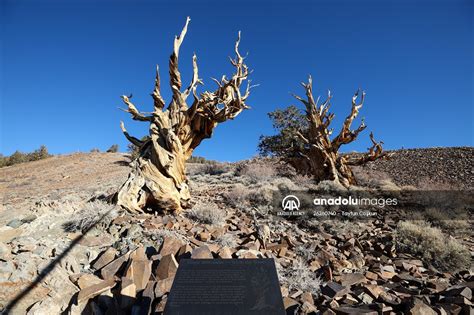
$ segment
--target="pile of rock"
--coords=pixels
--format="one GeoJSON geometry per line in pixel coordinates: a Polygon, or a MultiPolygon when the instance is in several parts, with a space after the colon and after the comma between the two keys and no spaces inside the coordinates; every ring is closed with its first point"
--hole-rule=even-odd
{"type": "Polygon", "coordinates": [[[454,147],[452,148],[434,148],[412,149],[404,149],[393,151],[389,151],[392,155],[391,159],[383,160],[378,160],[375,162],[366,164],[363,168],[387,173],[392,175],[392,179],[397,185],[402,186],[408,185],[419,186],[423,189],[432,190],[446,190],[457,188],[472,190],[474,186],[474,171],[471,169],[474,162],[474,147],[454,147]]]}
{"type": "Polygon", "coordinates": [[[295,228],[293,233],[288,231],[273,239],[262,237],[263,226],[254,226],[246,215],[230,217],[222,227],[196,224],[185,217],[155,217],[151,216],[133,217],[125,216],[117,218],[114,224],[128,226],[130,221],[147,231],[167,229],[168,235],[156,241],[154,245],[139,245],[132,250],[125,251],[110,247],[103,251],[92,265],[92,273],[75,274],[69,278],[81,289],[72,300],[70,310],[72,314],[86,313],[101,314],[112,313],[149,314],[162,312],[181,259],[240,259],[265,257],[274,258],[278,268],[290,268],[303,258],[299,252],[302,247],[309,248],[314,254],[304,261],[306,268],[321,279],[320,293],[301,290],[297,283],[282,283],[281,290],[287,312],[291,314],[382,314],[400,313],[417,314],[468,314],[474,311],[472,302],[473,274],[467,271],[455,273],[441,273],[414,257],[397,253],[390,234],[390,225],[380,221],[373,222],[369,229],[355,235],[351,234],[335,235],[322,231],[313,235],[295,228]],[[216,242],[223,234],[230,234],[236,237],[236,246],[230,247],[216,242]]]}
{"type": "MultiPolygon", "coordinates": [[[[196,225],[186,217],[173,217],[169,216],[159,217],[146,216],[136,217],[126,215],[116,219],[111,223],[116,226],[113,230],[121,230],[125,227],[123,234],[128,235],[128,230],[131,226],[130,221],[138,227],[141,235],[157,230],[161,232],[165,231],[172,236],[164,236],[161,240],[157,240],[154,245],[145,246],[141,245],[132,250],[128,250],[122,255],[123,245],[130,243],[118,241],[115,245],[118,249],[111,247],[102,252],[92,266],[93,273],[85,273],[75,274],[70,277],[71,281],[77,285],[80,290],[72,300],[70,311],[73,314],[109,312],[115,313],[128,312],[135,314],[148,314],[152,312],[162,312],[176,272],[181,259],[213,259],[252,258],[263,257],[264,253],[259,252],[261,245],[256,232],[248,228],[244,228],[243,223],[235,218],[231,219],[225,226],[208,226],[196,225]],[[248,235],[238,249],[219,245],[213,242],[225,233],[242,234],[248,235]]],[[[133,241],[139,243],[139,238],[133,241]]]]}
{"type": "MultiPolygon", "coordinates": [[[[472,299],[473,275],[469,270],[441,272],[416,257],[400,252],[393,237],[398,219],[407,220],[403,211],[414,211],[410,201],[390,213],[390,207],[382,216],[356,221],[323,220],[303,216],[299,219],[264,216],[266,208],[251,212],[258,204],[231,204],[225,195],[240,180],[246,190],[253,190],[268,184],[268,170],[264,170],[250,182],[250,174],[234,177],[231,173],[193,178],[193,196],[204,207],[210,203],[222,210],[223,225],[206,224],[185,212],[179,216],[123,215],[82,235],[82,230],[72,232],[64,229],[63,222],[81,219],[80,206],[100,191],[107,191],[125,180],[128,168],[118,166],[119,156],[107,161],[109,155],[94,157],[89,166],[83,163],[87,156],[59,158],[48,170],[22,165],[22,170],[12,166],[4,176],[10,189],[2,187],[5,197],[0,234],[0,310],[24,292],[29,291],[9,313],[30,315],[91,312],[95,314],[134,313],[160,313],[163,309],[177,268],[182,259],[193,258],[231,259],[274,258],[277,267],[285,306],[289,313],[352,314],[369,313],[456,314],[473,313],[472,299]],[[42,181],[45,171],[53,173],[55,181],[42,181]],[[58,170],[68,168],[68,178],[64,178],[58,170]],[[104,171],[107,167],[108,175],[104,182],[104,171]],[[29,185],[20,185],[27,178],[29,185]]],[[[369,169],[390,173],[398,185],[414,185],[420,177],[428,177],[434,182],[452,182],[459,187],[472,188],[474,174],[470,167],[473,161],[473,148],[401,150],[390,160],[368,164],[369,169]]],[[[472,227],[467,235],[450,233],[464,246],[474,254],[472,227]]],[[[263,168],[268,161],[254,162],[263,168]]],[[[276,178],[288,182],[289,178],[276,178]]],[[[460,229],[454,220],[455,229],[460,229]]]]}

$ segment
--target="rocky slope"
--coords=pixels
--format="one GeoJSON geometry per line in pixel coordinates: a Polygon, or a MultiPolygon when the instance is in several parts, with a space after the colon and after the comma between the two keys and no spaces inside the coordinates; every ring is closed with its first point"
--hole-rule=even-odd
{"type": "MultiPolygon", "coordinates": [[[[126,156],[119,154],[94,153],[64,156],[0,169],[0,193],[2,197],[0,216],[0,307],[12,306],[10,314],[52,314],[161,313],[179,261],[185,258],[237,259],[271,257],[276,261],[285,306],[289,314],[381,314],[400,313],[423,314],[472,313],[472,292],[474,281],[471,269],[474,244],[471,221],[466,219],[446,220],[431,208],[428,217],[431,225],[412,223],[400,224],[398,220],[381,214],[366,220],[322,220],[308,216],[287,218],[276,215],[272,205],[273,192],[283,189],[290,191],[307,191],[341,194],[340,188],[326,183],[315,185],[306,179],[281,177],[267,164],[246,163],[247,171],[236,170],[234,165],[189,165],[191,189],[196,202],[192,210],[178,216],[162,215],[129,215],[100,199],[116,190],[125,179],[128,171],[126,156]],[[412,239],[425,246],[413,251],[412,239]]],[[[359,171],[359,176],[372,186],[387,187],[389,177],[399,185],[418,185],[417,178],[425,177],[432,187],[448,184],[472,189],[473,148],[450,148],[397,151],[392,160],[375,163],[359,171]]]]}
{"type": "Polygon", "coordinates": [[[404,150],[391,151],[392,155],[390,159],[367,164],[364,168],[371,170],[383,172],[389,175],[395,183],[401,186],[408,185],[419,186],[420,188],[445,190],[454,188],[471,189],[474,187],[474,147],[455,147],[453,148],[402,149],[404,150]]]}

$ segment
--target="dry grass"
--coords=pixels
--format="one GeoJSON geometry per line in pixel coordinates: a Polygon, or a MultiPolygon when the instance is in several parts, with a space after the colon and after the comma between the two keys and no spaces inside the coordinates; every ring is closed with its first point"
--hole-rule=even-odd
{"type": "Polygon", "coordinates": [[[263,180],[267,180],[277,176],[277,172],[274,166],[270,164],[254,163],[250,163],[238,168],[236,171],[236,175],[241,176],[246,176],[250,178],[254,182],[262,181],[263,180]]]}
{"type": "Polygon", "coordinates": [[[442,233],[440,229],[433,227],[428,223],[424,221],[401,221],[397,227],[395,237],[399,250],[410,253],[439,269],[443,271],[452,271],[469,268],[471,261],[471,254],[463,245],[453,238],[448,237],[442,233]]]}
{"type": "Polygon", "coordinates": [[[287,268],[282,267],[280,264],[276,264],[277,266],[277,271],[280,282],[281,283],[288,286],[289,291],[298,290],[298,289],[303,291],[312,293],[314,296],[318,296],[320,292],[321,286],[323,285],[323,281],[317,276],[315,272],[310,271],[307,265],[301,260],[296,260],[293,265],[287,268]]]}
{"type": "Polygon", "coordinates": [[[319,182],[317,186],[318,191],[324,192],[327,193],[338,192],[336,193],[347,191],[347,190],[345,187],[338,183],[334,181],[326,180],[319,182]]]}
{"type": "Polygon", "coordinates": [[[234,208],[246,211],[250,211],[250,209],[257,209],[261,213],[266,214],[273,209],[276,204],[280,205],[281,195],[286,195],[296,191],[300,191],[301,187],[297,186],[291,179],[284,177],[275,177],[265,181],[261,181],[257,183],[245,185],[240,183],[234,184],[233,187],[222,195],[227,204],[234,208]]]}
{"type": "Polygon", "coordinates": [[[272,202],[274,197],[274,194],[277,189],[274,185],[269,184],[267,185],[262,185],[262,186],[255,189],[251,189],[247,195],[247,199],[250,205],[256,207],[267,206],[271,205],[272,202]]]}
{"type": "Polygon", "coordinates": [[[75,219],[66,222],[63,225],[64,230],[68,232],[74,232],[79,231],[84,232],[97,225],[103,226],[107,227],[114,218],[118,215],[116,210],[114,206],[100,201],[95,201],[87,203],[78,211],[74,215],[75,219]]]}
{"type": "Polygon", "coordinates": [[[245,186],[239,183],[234,185],[231,189],[223,194],[224,199],[226,200],[227,204],[233,207],[238,208],[242,206],[245,202],[247,200],[247,196],[249,193],[249,189],[245,186]]]}
{"type": "Polygon", "coordinates": [[[430,208],[425,210],[424,215],[425,219],[435,226],[440,228],[445,231],[449,232],[451,234],[462,234],[467,231],[472,230],[472,228],[467,217],[462,216],[467,213],[458,213],[443,211],[438,208],[430,208]]]}
{"type": "Polygon", "coordinates": [[[447,183],[439,182],[428,177],[423,177],[417,182],[416,187],[421,190],[432,191],[445,191],[458,190],[459,188],[458,186],[453,184],[447,183]]]}
{"type": "Polygon", "coordinates": [[[188,213],[189,218],[196,221],[206,224],[214,225],[218,225],[222,224],[225,220],[226,212],[213,203],[209,203],[203,204],[204,203],[199,203],[192,208],[188,213]]]}
{"type": "Polygon", "coordinates": [[[230,248],[234,248],[237,247],[238,244],[235,236],[231,234],[224,234],[216,238],[214,242],[219,245],[223,247],[225,246],[230,248]]]}
{"type": "Polygon", "coordinates": [[[317,251],[316,246],[315,247],[314,243],[306,243],[308,244],[299,245],[294,249],[295,253],[305,261],[308,262],[314,258],[317,251]]]}
{"type": "Polygon", "coordinates": [[[207,163],[193,164],[188,164],[188,174],[191,175],[220,175],[225,173],[229,171],[230,169],[229,165],[225,163],[211,162],[207,163]]]}
{"type": "Polygon", "coordinates": [[[314,179],[310,176],[299,174],[294,174],[296,175],[292,176],[292,181],[298,185],[301,186],[308,187],[314,184],[315,183],[314,179]]]}
{"type": "Polygon", "coordinates": [[[202,173],[204,174],[215,175],[219,175],[225,173],[229,170],[229,168],[226,164],[220,163],[211,163],[207,164],[203,164],[202,167],[202,173]]]}
{"type": "Polygon", "coordinates": [[[158,238],[161,242],[166,237],[172,237],[180,240],[185,243],[189,243],[187,236],[181,234],[177,231],[173,230],[170,230],[166,228],[162,228],[158,229],[148,230],[144,231],[144,235],[153,240],[157,240],[158,238]]]}
{"type": "Polygon", "coordinates": [[[379,190],[386,192],[396,192],[401,190],[401,188],[394,183],[389,179],[385,180],[383,180],[378,183],[379,187],[378,185],[379,190]]]}
{"type": "Polygon", "coordinates": [[[356,235],[360,233],[364,230],[364,224],[360,222],[356,222],[349,220],[341,220],[338,219],[334,220],[327,220],[322,223],[322,225],[327,232],[333,235],[356,235]]]}
{"type": "MultiPolygon", "coordinates": [[[[308,187],[300,183],[296,183],[292,180],[286,177],[276,177],[269,181],[268,184],[272,185],[277,189],[284,191],[292,191],[299,190],[302,188],[308,187]]],[[[309,184],[309,186],[313,185],[314,184],[309,184]]]]}
{"type": "MultiPolygon", "coordinates": [[[[393,182],[390,176],[385,172],[368,169],[358,166],[353,166],[352,169],[358,186],[373,188],[381,188],[389,183],[390,183],[390,186],[397,186],[393,182]]],[[[389,186],[385,188],[390,188],[389,186]]]]}

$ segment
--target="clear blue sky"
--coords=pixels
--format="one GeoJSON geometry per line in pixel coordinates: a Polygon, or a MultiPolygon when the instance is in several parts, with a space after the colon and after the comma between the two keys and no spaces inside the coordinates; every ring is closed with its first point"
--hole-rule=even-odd
{"type": "MultiPolygon", "coordinates": [[[[304,94],[299,82],[313,74],[315,94],[325,94],[328,87],[334,94],[332,109],[337,116],[333,122],[337,132],[341,121],[348,113],[352,94],[359,86],[368,92],[361,116],[365,117],[368,127],[357,143],[347,146],[346,150],[366,150],[370,131],[385,142],[386,149],[441,146],[473,146],[473,2],[468,0],[418,1],[213,1],[41,1],[3,0],[0,4],[1,45],[0,152],[6,155],[17,150],[30,151],[44,144],[54,153],[88,151],[95,146],[103,150],[117,142],[124,151],[127,143],[119,128],[119,121],[123,120],[131,133],[139,138],[148,131],[145,123],[132,121],[127,114],[117,109],[121,104],[120,95],[133,93],[135,104],[143,111],[152,111],[152,100],[149,94],[153,87],[155,63],[161,65],[163,81],[168,82],[167,65],[174,35],[179,33],[188,14],[192,20],[180,54],[180,64],[185,85],[191,77],[191,55],[196,52],[205,89],[215,89],[210,77],[218,77],[233,70],[228,61],[238,30],[242,31],[241,52],[249,52],[247,63],[254,70],[252,81],[261,85],[254,90],[248,101],[253,109],[244,112],[236,119],[217,126],[213,138],[204,141],[194,153],[212,159],[233,161],[254,156],[260,134],[272,134],[272,127],[265,113],[295,103],[289,92],[304,94]]],[[[163,83],[163,94],[168,102],[170,93],[168,85],[163,83]]]]}

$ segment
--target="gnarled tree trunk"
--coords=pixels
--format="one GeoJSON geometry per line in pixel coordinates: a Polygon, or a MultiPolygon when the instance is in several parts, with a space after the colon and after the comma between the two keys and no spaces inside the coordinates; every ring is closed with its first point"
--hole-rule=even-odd
{"type": "Polygon", "coordinates": [[[328,90],[328,97],[325,102],[319,105],[317,99],[315,102],[312,92],[312,80],[310,76],[308,83],[301,83],[306,91],[306,99],[293,95],[305,105],[306,109],[306,115],[308,122],[308,130],[296,132],[296,136],[300,138],[305,144],[303,149],[298,149],[296,156],[291,158],[288,162],[298,170],[302,170],[306,173],[311,174],[317,182],[324,180],[331,180],[339,183],[346,187],[357,183],[350,166],[357,165],[362,165],[366,163],[380,158],[384,158],[388,156],[383,150],[382,146],[383,142],[376,142],[371,132],[370,137],[372,145],[369,149],[369,152],[359,157],[355,157],[351,158],[340,154],[339,150],[342,145],[347,144],[354,141],[357,137],[366,127],[363,120],[356,130],[351,130],[351,125],[353,121],[357,116],[365,98],[365,92],[362,92],[359,105],[357,101],[360,91],[357,91],[352,98],[352,105],[351,112],[346,118],[339,134],[331,140],[332,129],[328,129],[335,114],[329,113],[331,94],[328,90]]]}
{"type": "Polygon", "coordinates": [[[121,127],[124,134],[130,142],[139,147],[139,157],[132,163],[132,169],[127,180],[120,189],[117,195],[117,203],[130,211],[143,211],[147,209],[177,212],[189,206],[190,196],[186,175],[186,160],[190,158],[195,148],[200,144],[203,139],[210,138],[215,127],[226,120],[235,118],[242,110],[250,108],[244,103],[250,94],[249,70],[239,52],[240,32],[235,45],[236,58],[230,60],[236,71],[229,80],[224,75],[220,81],[213,79],[217,84],[217,89],[212,92],[206,91],[197,96],[196,87],[203,82],[198,77],[197,56],[193,55],[193,75],[192,80],[188,87],[183,91],[180,73],[178,67],[179,50],[185,36],[190,19],[188,18],[180,36],[175,37],[173,52],[170,57],[169,64],[170,85],[172,90],[172,99],[165,110],[165,102],[160,93],[160,80],[158,66],[156,70],[155,88],[152,94],[154,102],[154,111],[149,116],[139,112],[128,96],[121,96],[127,107],[126,111],[132,115],[132,119],[149,123],[149,136],[142,141],[128,134],[122,121],[121,127]],[[244,80],[247,80],[247,89],[242,93],[240,88],[244,80]],[[193,101],[190,107],[186,101],[190,94],[193,94],[193,101]]]}

